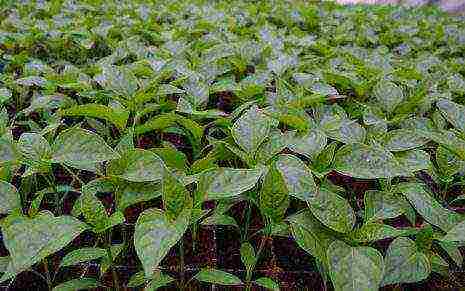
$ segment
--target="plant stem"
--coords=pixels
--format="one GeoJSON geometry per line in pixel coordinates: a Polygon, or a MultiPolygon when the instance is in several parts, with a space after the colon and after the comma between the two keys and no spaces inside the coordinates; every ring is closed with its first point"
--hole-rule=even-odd
{"type": "Polygon", "coordinates": [[[112,266],[113,261],[113,257],[111,251],[111,229],[108,233],[108,238],[106,246],[106,250],[108,258],[110,262],[109,268],[111,269],[113,282],[114,286],[113,286],[115,290],[120,290],[119,282],[117,273],[114,267],[115,266],[112,266]]]}
{"type": "Polygon", "coordinates": [[[252,207],[250,202],[248,202],[248,206],[246,214],[246,219],[243,232],[242,233],[241,242],[243,242],[247,239],[249,226],[250,226],[251,214],[252,207]]]}
{"type": "Polygon", "coordinates": [[[182,237],[179,244],[180,260],[180,270],[181,280],[180,287],[181,285],[181,290],[185,290],[185,276],[184,271],[185,267],[184,248],[184,246],[183,237],[182,237]]]}
{"type": "Polygon", "coordinates": [[[47,285],[49,290],[52,290],[52,282],[49,269],[48,266],[48,261],[46,257],[43,261],[43,264],[45,272],[46,279],[47,285]]]}

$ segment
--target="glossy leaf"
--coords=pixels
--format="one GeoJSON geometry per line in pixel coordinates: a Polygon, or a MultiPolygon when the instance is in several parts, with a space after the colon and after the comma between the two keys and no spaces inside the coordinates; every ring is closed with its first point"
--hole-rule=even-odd
{"type": "Polygon", "coordinates": [[[81,248],[73,251],[69,253],[61,260],[60,267],[64,267],[73,265],[92,260],[98,259],[106,255],[106,251],[104,249],[98,248],[93,248],[87,247],[89,248],[81,248]]]}
{"type": "Polygon", "coordinates": [[[270,130],[270,123],[269,118],[264,115],[257,106],[254,105],[241,116],[234,124],[231,130],[232,131],[232,135],[237,144],[250,154],[254,154],[257,149],[267,136],[270,130]]]}
{"type": "Polygon", "coordinates": [[[214,284],[223,285],[241,285],[242,281],[236,276],[226,272],[220,270],[214,269],[202,269],[201,271],[196,274],[194,278],[202,282],[210,283],[214,284]]]}
{"type": "Polygon", "coordinates": [[[294,156],[290,155],[280,155],[276,162],[276,166],[279,171],[283,177],[290,195],[295,197],[303,201],[307,201],[314,197],[317,191],[317,187],[315,183],[311,172],[309,168],[301,160],[294,156]]]}
{"type": "Polygon", "coordinates": [[[446,99],[439,99],[436,104],[439,109],[444,116],[454,127],[463,132],[465,132],[465,106],[456,103],[446,99]]]}
{"type": "Polygon", "coordinates": [[[4,181],[0,181],[0,214],[7,214],[13,211],[13,210],[20,209],[21,207],[21,203],[19,194],[17,190],[13,185],[9,183],[4,181]]]}
{"type": "Polygon", "coordinates": [[[279,286],[276,282],[271,279],[267,277],[262,277],[255,280],[254,283],[262,287],[269,289],[269,290],[278,291],[280,290],[279,286]]]}
{"type": "Polygon", "coordinates": [[[282,219],[289,205],[289,192],[286,183],[282,174],[277,169],[275,165],[272,165],[265,176],[263,181],[262,186],[259,197],[259,204],[261,212],[267,217],[273,221],[278,221],[282,219]]]}
{"type": "Polygon", "coordinates": [[[98,288],[100,285],[98,281],[96,279],[92,278],[88,278],[82,277],[84,278],[79,278],[70,280],[66,282],[60,284],[53,288],[53,291],[72,291],[85,290],[89,290],[94,288],[98,288]]]}
{"type": "Polygon", "coordinates": [[[125,109],[121,107],[116,106],[112,107],[104,105],[91,103],[89,104],[77,105],[62,111],[61,113],[65,116],[80,116],[98,118],[103,119],[109,122],[114,124],[117,128],[121,130],[125,128],[127,121],[129,117],[129,112],[125,109]]]}
{"type": "Polygon", "coordinates": [[[376,85],[373,91],[373,95],[382,107],[382,109],[386,110],[387,112],[391,112],[404,100],[404,96],[401,88],[394,83],[389,81],[382,80],[376,85]]]}

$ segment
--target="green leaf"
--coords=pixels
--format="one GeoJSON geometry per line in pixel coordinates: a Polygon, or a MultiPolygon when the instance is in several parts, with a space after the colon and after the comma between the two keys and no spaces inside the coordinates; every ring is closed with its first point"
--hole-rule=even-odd
{"type": "Polygon", "coordinates": [[[136,273],[131,276],[127,285],[127,287],[128,287],[132,288],[137,287],[145,283],[145,275],[143,270],[136,273]]]}
{"type": "Polygon", "coordinates": [[[89,228],[87,225],[72,217],[68,216],[53,217],[50,213],[44,212],[31,219],[24,217],[13,217],[7,224],[2,227],[2,231],[5,245],[8,250],[11,257],[11,262],[7,271],[0,280],[3,281],[27,269],[36,263],[66,246],[76,237],[81,233],[89,228]]]}
{"type": "Polygon", "coordinates": [[[9,183],[4,181],[0,181],[0,214],[7,214],[17,209],[21,209],[21,203],[19,195],[16,188],[12,185],[9,183]]]}
{"type": "Polygon", "coordinates": [[[351,290],[355,291],[362,290],[378,290],[383,277],[384,266],[382,254],[375,249],[370,247],[352,247],[341,241],[334,241],[329,247],[327,251],[327,255],[329,262],[329,271],[335,290],[351,290]]]}
{"type": "Polygon", "coordinates": [[[419,214],[427,221],[433,225],[438,227],[447,232],[453,228],[457,223],[464,220],[461,215],[444,207],[427,192],[425,190],[423,184],[413,183],[401,183],[396,186],[396,190],[404,195],[414,207],[419,214]]]}
{"type": "Polygon", "coordinates": [[[143,212],[139,217],[135,226],[134,239],[134,245],[138,256],[142,263],[146,277],[150,278],[157,269],[160,263],[174,245],[181,239],[189,224],[190,212],[190,208],[186,208],[177,219],[175,222],[170,222],[166,217],[163,211],[156,209],[149,209],[143,212]]]}
{"type": "Polygon", "coordinates": [[[287,186],[283,176],[280,172],[275,165],[271,165],[270,169],[264,178],[259,198],[260,211],[272,221],[276,222],[282,219],[289,205],[289,194],[287,186]]]}
{"type": "Polygon", "coordinates": [[[61,260],[60,267],[64,267],[78,264],[84,262],[92,260],[98,259],[105,256],[107,254],[106,253],[105,249],[88,247],[86,248],[82,248],[75,250],[74,250],[69,253],[61,260]]]}
{"type": "Polygon", "coordinates": [[[262,277],[257,279],[253,282],[257,285],[274,291],[279,291],[280,289],[278,284],[271,279],[267,277],[262,277]]]}
{"type": "Polygon", "coordinates": [[[165,167],[161,158],[151,151],[140,149],[133,149],[125,152],[119,160],[113,162],[110,166],[108,170],[110,174],[132,182],[152,182],[161,181],[165,167]]]}
{"type": "Polygon", "coordinates": [[[347,145],[339,149],[335,157],[335,169],[342,174],[357,178],[365,179],[386,178],[390,178],[398,176],[410,174],[410,171],[406,172],[403,168],[403,165],[389,152],[381,148],[377,147],[360,144],[355,144],[351,145],[347,145]]]}
{"type": "Polygon", "coordinates": [[[285,181],[288,190],[290,195],[295,197],[303,201],[307,201],[314,197],[318,191],[311,172],[309,168],[301,160],[294,156],[290,155],[280,155],[276,162],[276,166],[282,175],[285,181]]]}
{"type": "Polygon", "coordinates": [[[398,129],[396,130],[392,130],[386,133],[384,139],[384,146],[386,150],[393,151],[403,151],[417,148],[423,146],[429,141],[421,135],[416,132],[417,131],[406,129],[398,129]]]}
{"type": "Polygon", "coordinates": [[[376,99],[380,105],[382,109],[388,112],[392,112],[403,100],[404,102],[404,96],[402,90],[395,83],[384,80],[380,80],[373,90],[373,94],[376,99]]]}
{"type": "Polygon", "coordinates": [[[255,253],[255,251],[252,245],[248,242],[243,242],[240,249],[241,259],[242,263],[243,263],[247,270],[252,270],[255,265],[257,259],[255,253]]]}
{"type": "Polygon", "coordinates": [[[167,169],[164,172],[162,183],[162,195],[165,212],[166,217],[170,220],[175,220],[178,216],[183,210],[187,201],[189,194],[187,190],[183,184],[167,169]]]}
{"type": "Polygon", "coordinates": [[[224,285],[241,285],[242,281],[236,276],[226,272],[220,270],[212,269],[203,269],[195,275],[196,276],[193,277],[199,281],[213,284],[224,285]]]}
{"type": "Polygon", "coordinates": [[[5,88],[0,88],[0,104],[7,102],[12,96],[12,92],[9,89],[5,88]]]}
{"type": "Polygon", "coordinates": [[[235,142],[247,152],[252,155],[254,154],[260,145],[265,139],[268,135],[270,130],[270,122],[269,117],[265,116],[255,104],[250,109],[245,112],[233,125],[232,130],[231,128],[233,139],[234,137],[235,142]]]}
{"type": "Polygon", "coordinates": [[[352,208],[346,199],[331,191],[323,187],[319,191],[317,195],[308,202],[309,208],[315,217],[326,226],[336,231],[344,233],[351,231],[355,223],[355,214],[352,208]]]}
{"type": "Polygon", "coordinates": [[[380,223],[368,222],[370,223],[366,223],[349,234],[352,240],[359,242],[372,242],[389,238],[394,238],[399,236],[403,236],[414,233],[416,233],[407,229],[406,230],[398,229],[388,225],[380,223]]]}
{"type": "Polygon", "coordinates": [[[62,111],[61,114],[64,116],[80,116],[96,118],[103,119],[114,124],[119,130],[123,130],[126,126],[127,121],[129,117],[129,112],[124,108],[121,105],[112,107],[104,105],[92,103],[88,103],[90,104],[77,105],[62,111]]]}
{"type": "Polygon", "coordinates": [[[8,162],[15,162],[18,156],[15,147],[12,142],[8,139],[4,137],[0,137],[0,165],[2,165],[8,162]]]}
{"type": "Polygon", "coordinates": [[[128,207],[137,203],[145,201],[149,201],[158,197],[162,195],[160,183],[154,183],[142,182],[138,183],[134,182],[128,182],[118,188],[117,192],[117,210],[124,211],[128,207]]]}
{"type": "Polygon", "coordinates": [[[310,158],[313,158],[319,154],[323,150],[327,143],[327,138],[325,134],[319,130],[313,129],[307,134],[301,135],[295,131],[290,131],[286,132],[284,138],[286,142],[289,149],[295,152],[306,156],[310,158]]]}
{"type": "Polygon", "coordinates": [[[406,206],[409,206],[408,202],[406,201],[404,197],[388,192],[372,190],[369,190],[365,192],[364,200],[365,210],[365,221],[372,221],[388,219],[397,217],[403,214],[406,206]]]}
{"type": "Polygon", "coordinates": [[[160,272],[156,272],[156,274],[152,276],[152,278],[151,280],[144,289],[144,291],[154,291],[161,287],[168,285],[176,280],[172,278],[172,277],[166,274],[164,274],[160,272]]]}
{"type": "Polygon", "coordinates": [[[87,130],[79,128],[71,128],[60,133],[57,138],[56,138],[52,147],[52,158],[55,163],[65,163],[77,168],[90,164],[102,162],[118,158],[120,156],[111,148],[110,148],[100,136],[87,130]]]}
{"type": "Polygon", "coordinates": [[[461,221],[451,228],[447,233],[441,240],[445,242],[465,242],[465,221],[461,221]]]}
{"type": "Polygon", "coordinates": [[[34,161],[38,161],[43,160],[50,159],[51,155],[51,148],[47,140],[39,134],[35,133],[23,133],[20,137],[18,141],[18,148],[23,156],[34,161]]]}
{"type": "Polygon", "coordinates": [[[229,198],[237,196],[248,190],[252,189],[257,183],[263,173],[263,169],[260,168],[256,169],[244,169],[222,168],[218,168],[202,173],[199,184],[199,189],[206,200],[229,198]]]}
{"type": "Polygon", "coordinates": [[[89,290],[94,288],[98,288],[100,285],[98,281],[96,279],[92,278],[79,278],[77,279],[73,279],[66,282],[60,284],[53,288],[53,291],[72,291],[85,290],[89,290]]]}
{"type": "Polygon", "coordinates": [[[236,221],[233,217],[226,215],[219,214],[215,214],[206,218],[202,221],[202,225],[227,225],[232,226],[239,227],[236,221]]]}
{"type": "Polygon", "coordinates": [[[298,245],[308,253],[323,263],[327,263],[326,255],[326,251],[328,248],[330,243],[334,240],[334,236],[331,231],[318,221],[309,210],[306,210],[287,218],[290,223],[293,237],[298,245]]]}
{"type": "Polygon", "coordinates": [[[137,90],[138,86],[138,80],[130,70],[124,67],[110,66],[104,66],[102,69],[102,74],[98,76],[98,80],[99,84],[107,90],[111,91],[116,94],[124,97],[128,99],[134,95],[137,90]]]}
{"type": "Polygon", "coordinates": [[[431,271],[431,266],[427,256],[423,253],[419,252],[416,247],[415,242],[406,237],[400,237],[393,241],[388,248],[385,260],[385,274],[383,280],[382,286],[399,283],[411,283],[418,282],[427,278],[431,271]]]}
{"type": "Polygon", "coordinates": [[[439,99],[436,104],[436,105],[447,120],[450,123],[456,128],[462,132],[465,132],[465,106],[458,104],[446,99],[439,99]]]}

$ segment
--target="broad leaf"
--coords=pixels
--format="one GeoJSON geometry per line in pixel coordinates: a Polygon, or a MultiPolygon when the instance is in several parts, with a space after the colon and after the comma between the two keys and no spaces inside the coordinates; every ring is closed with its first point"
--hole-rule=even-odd
{"type": "Polygon", "coordinates": [[[262,186],[260,193],[259,200],[260,211],[266,216],[273,221],[279,221],[283,218],[286,211],[289,205],[289,200],[288,189],[285,181],[282,174],[277,170],[275,165],[272,165],[264,178],[262,186]]]}
{"type": "Polygon", "coordinates": [[[404,197],[387,192],[373,190],[365,191],[364,201],[365,211],[365,221],[373,221],[386,219],[393,218],[397,217],[403,214],[406,206],[409,206],[407,202],[404,197]]]}
{"type": "Polygon", "coordinates": [[[289,194],[303,201],[307,201],[315,196],[317,191],[317,187],[313,179],[312,173],[308,167],[301,160],[294,156],[290,155],[280,155],[276,162],[276,166],[282,175],[286,183],[289,194]]]}
{"type": "Polygon", "coordinates": [[[383,258],[380,252],[373,248],[369,247],[352,247],[341,241],[334,241],[329,247],[327,251],[330,275],[335,290],[351,290],[355,291],[362,290],[378,290],[383,277],[384,267],[383,258]]]}
{"type": "Polygon", "coordinates": [[[0,181],[0,214],[7,214],[14,210],[19,209],[21,209],[21,203],[20,199],[19,194],[17,191],[16,187],[15,187],[9,183],[4,181],[0,181]]]}
{"type": "Polygon", "coordinates": [[[294,131],[286,132],[284,138],[286,142],[288,148],[293,151],[306,156],[312,158],[319,154],[325,147],[327,142],[327,138],[325,134],[319,130],[313,128],[308,134],[302,135],[294,131]]]}
{"type": "Polygon", "coordinates": [[[48,142],[45,138],[40,135],[36,133],[23,133],[20,137],[18,141],[18,148],[23,156],[34,161],[38,161],[42,160],[49,159],[51,155],[51,148],[48,142]]]}
{"type": "Polygon", "coordinates": [[[53,288],[53,291],[71,291],[86,290],[90,290],[94,288],[98,288],[100,285],[98,281],[96,279],[92,278],[79,278],[77,279],[73,279],[66,282],[60,284],[53,288]]]}
{"type": "Polygon", "coordinates": [[[381,108],[388,112],[392,112],[404,99],[404,96],[401,88],[394,83],[386,80],[381,80],[375,87],[373,91],[373,95],[381,106],[381,108]]]}
{"type": "Polygon", "coordinates": [[[392,130],[386,133],[384,140],[384,146],[386,150],[393,151],[403,151],[412,149],[420,147],[426,144],[429,141],[421,135],[412,130],[406,129],[398,129],[396,130],[392,130]]]}
{"type": "Polygon", "coordinates": [[[243,148],[247,152],[252,155],[253,155],[260,145],[265,139],[267,137],[270,130],[270,122],[269,118],[262,113],[258,107],[254,105],[239,118],[234,124],[231,130],[232,131],[232,135],[237,144],[243,148]]]}
{"type": "Polygon", "coordinates": [[[454,127],[463,132],[465,132],[465,106],[458,104],[446,99],[439,99],[436,104],[439,109],[444,116],[454,127]]]}
{"type": "Polygon", "coordinates": [[[167,169],[164,172],[162,183],[162,196],[165,210],[165,214],[167,218],[174,221],[183,210],[189,196],[188,192],[184,185],[167,169]]]}
{"type": "Polygon", "coordinates": [[[62,115],[67,116],[82,116],[87,117],[98,118],[103,119],[109,122],[114,124],[117,128],[121,130],[125,128],[127,121],[129,117],[129,112],[120,105],[119,107],[116,106],[112,107],[104,105],[99,104],[89,103],[90,104],[77,105],[62,111],[62,115]]]}
{"type": "Polygon", "coordinates": [[[425,254],[418,251],[414,242],[408,238],[400,237],[393,241],[388,248],[385,260],[385,274],[382,286],[399,283],[414,283],[426,279],[429,275],[431,271],[431,266],[427,256],[425,254]]]}
{"type": "Polygon", "coordinates": [[[102,257],[106,256],[106,249],[88,247],[86,248],[81,248],[73,251],[69,253],[61,260],[60,267],[64,267],[73,265],[92,260],[98,259],[102,257]]]}
{"type": "Polygon", "coordinates": [[[110,148],[100,136],[87,130],[77,128],[73,128],[61,132],[57,138],[56,138],[52,147],[52,157],[54,162],[59,163],[66,163],[78,168],[83,165],[102,162],[118,158],[120,156],[111,148],[110,148]]]}
{"type": "Polygon", "coordinates": [[[465,242],[465,221],[462,221],[453,226],[441,240],[447,242],[465,242]]]}
{"type": "Polygon", "coordinates": [[[181,239],[189,224],[190,213],[190,209],[186,208],[176,221],[170,222],[165,215],[164,212],[158,209],[149,209],[143,212],[139,217],[136,224],[134,235],[134,245],[138,256],[142,263],[146,277],[150,278],[157,269],[163,259],[174,245],[181,239]]]}
{"type": "Polygon", "coordinates": [[[152,182],[161,181],[165,167],[161,158],[151,151],[140,149],[134,149],[126,152],[122,155],[121,159],[114,161],[110,166],[108,170],[111,174],[132,182],[152,182]]]}
{"type": "Polygon", "coordinates": [[[276,282],[271,279],[267,277],[262,277],[257,279],[253,282],[259,286],[269,289],[269,290],[278,291],[280,290],[279,286],[276,282]]]}
{"type": "Polygon", "coordinates": [[[137,79],[132,72],[128,69],[124,67],[110,66],[104,66],[102,69],[102,74],[98,76],[97,80],[102,87],[124,97],[128,99],[133,96],[136,91],[138,87],[138,83],[137,79]]]}
{"type": "Polygon", "coordinates": [[[318,194],[308,202],[308,206],[315,217],[326,226],[336,231],[344,233],[351,231],[355,223],[355,214],[352,208],[346,199],[331,191],[323,187],[318,192],[318,194]]]}
{"type": "Polygon", "coordinates": [[[74,218],[69,216],[54,217],[49,213],[44,212],[31,219],[24,217],[15,217],[2,228],[2,232],[4,237],[4,243],[10,254],[11,261],[7,271],[3,276],[1,282],[16,274],[28,269],[29,267],[66,246],[76,237],[89,228],[85,224],[74,218]]]}

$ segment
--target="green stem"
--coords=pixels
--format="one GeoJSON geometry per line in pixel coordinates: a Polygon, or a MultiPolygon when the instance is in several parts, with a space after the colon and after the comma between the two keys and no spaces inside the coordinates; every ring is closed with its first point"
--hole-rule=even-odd
{"type": "Polygon", "coordinates": [[[46,258],[43,260],[43,264],[45,272],[46,279],[47,285],[49,290],[52,290],[52,282],[50,272],[48,266],[48,260],[46,258]]]}
{"type": "Polygon", "coordinates": [[[180,260],[180,268],[181,282],[180,284],[181,288],[179,289],[184,290],[185,290],[185,276],[184,272],[185,268],[184,247],[183,239],[182,237],[179,244],[180,260]]]}
{"type": "Polygon", "coordinates": [[[111,269],[113,282],[115,291],[116,290],[120,290],[119,282],[117,273],[115,269],[112,265],[113,261],[113,257],[111,251],[111,231],[110,229],[106,246],[106,251],[108,258],[110,262],[109,268],[111,269]]]}
{"type": "Polygon", "coordinates": [[[252,207],[250,202],[248,202],[248,206],[246,214],[246,219],[243,232],[242,233],[241,242],[243,242],[247,239],[249,226],[250,226],[251,214],[252,207]]]}

